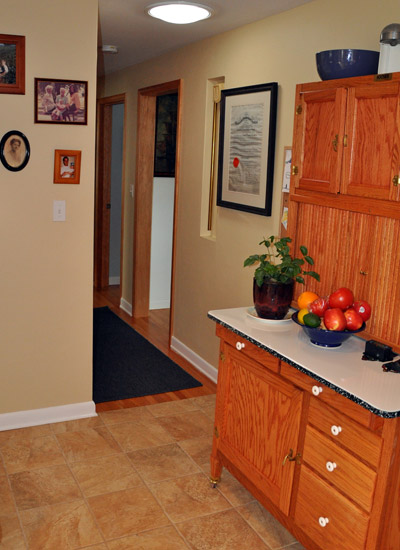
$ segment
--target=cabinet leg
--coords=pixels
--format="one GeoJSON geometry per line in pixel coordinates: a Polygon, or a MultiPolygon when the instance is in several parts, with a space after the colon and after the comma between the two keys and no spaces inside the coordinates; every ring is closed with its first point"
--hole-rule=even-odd
{"type": "Polygon", "coordinates": [[[209,478],[212,488],[216,488],[216,487],[220,480],[222,471],[222,465],[219,460],[211,456],[210,460],[211,464],[211,473],[209,478]]]}

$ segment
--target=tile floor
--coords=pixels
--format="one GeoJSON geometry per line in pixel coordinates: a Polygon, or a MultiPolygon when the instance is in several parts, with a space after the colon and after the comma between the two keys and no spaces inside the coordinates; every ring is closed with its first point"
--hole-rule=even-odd
{"type": "Polygon", "coordinates": [[[275,550],[280,549],[305,550],[300,544],[254,500],[252,496],[225,470],[219,488],[213,490],[208,482],[215,395],[101,413],[95,418],[0,432],[0,550],[66,550],[88,548],[92,550],[275,550]]]}

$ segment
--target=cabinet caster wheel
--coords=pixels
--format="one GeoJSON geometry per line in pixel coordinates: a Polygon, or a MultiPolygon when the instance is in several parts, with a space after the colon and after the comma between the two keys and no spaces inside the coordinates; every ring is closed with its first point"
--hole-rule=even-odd
{"type": "Polygon", "coordinates": [[[215,489],[216,488],[218,483],[220,482],[220,478],[217,478],[209,477],[209,481],[211,485],[211,488],[215,489]]]}

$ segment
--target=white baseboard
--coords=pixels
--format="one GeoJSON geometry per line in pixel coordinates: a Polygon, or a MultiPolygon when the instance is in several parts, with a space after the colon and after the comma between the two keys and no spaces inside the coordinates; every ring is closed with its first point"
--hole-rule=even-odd
{"type": "Polygon", "coordinates": [[[164,299],[166,300],[159,300],[151,301],[149,307],[150,310],[161,309],[169,309],[170,307],[170,300],[168,299],[164,299]]]}
{"type": "Polygon", "coordinates": [[[174,335],[171,340],[171,349],[172,349],[187,360],[198,370],[202,373],[208,378],[215,383],[217,383],[218,371],[215,367],[210,364],[184,344],[177,339],[174,335]]]}
{"type": "Polygon", "coordinates": [[[120,285],[120,276],[112,276],[110,277],[109,278],[109,285],[113,286],[114,285],[120,285]]]}
{"type": "Polygon", "coordinates": [[[0,414],[0,431],[15,429],[52,423],[79,419],[97,416],[94,401],[86,402],[31,410],[0,414]]]}
{"type": "Polygon", "coordinates": [[[131,316],[132,316],[132,305],[123,298],[121,298],[120,303],[120,308],[125,312],[131,316]]]}

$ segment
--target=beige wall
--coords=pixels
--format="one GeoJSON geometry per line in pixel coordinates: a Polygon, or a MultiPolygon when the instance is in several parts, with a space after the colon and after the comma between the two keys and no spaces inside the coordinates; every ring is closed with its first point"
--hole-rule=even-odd
{"type": "Polygon", "coordinates": [[[9,172],[0,164],[0,254],[1,260],[0,275],[0,413],[27,410],[92,401],[92,274],[95,113],[97,39],[97,0],[70,0],[66,3],[52,0],[1,0],[1,32],[26,36],[26,95],[0,95],[0,135],[14,129],[23,132],[30,142],[31,158],[26,168],[20,172],[9,172]],[[34,124],[34,77],[85,80],[89,82],[88,126],[34,124]],[[81,185],[53,185],[54,149],[76,149],[82,151],[81,185]],[[53,200],[66,200],[66,223],[52,222],[53,200]]]}
{"type": "MultiPolygon", "coordinates": [[[[383,27],[399,19],[398,0],[388,0],[380,4],[374,0],[316,0],[301,7],[184,48],[169,55],[113,74],[102,83],[104,96],[128,92],[127,184],[134,183],[136,110],[137,89],[180,78],[184,80],[182,151],[178,226],[174,336],[211,364],[217,364],[217,341],[214,335],[214,325],[207,317],[207,310],[252,305],[252,271],[242,268],[243,259],[258,250],[258,243],[262,237],[278,232],[284,145],[291,145],[295,87],[296,83],[319,80],[315,62],[315,53],[325,49],[344,48],[379,49],[379,36],[383,27]],[[203,225],[207,208],[207,193],[209,173],[209,153],[210,101],[206,102],[210,89],[208,80],[224,76],[226,88],[275,81],[279,83],[275,178],[272,217],[265,217],[222,208],[217,209],[215,234],[209,238],[203,225]]],[[[125,245],[124,298],[131,302],[132,200],[126,192],[126,241],[125,245]]]]}

